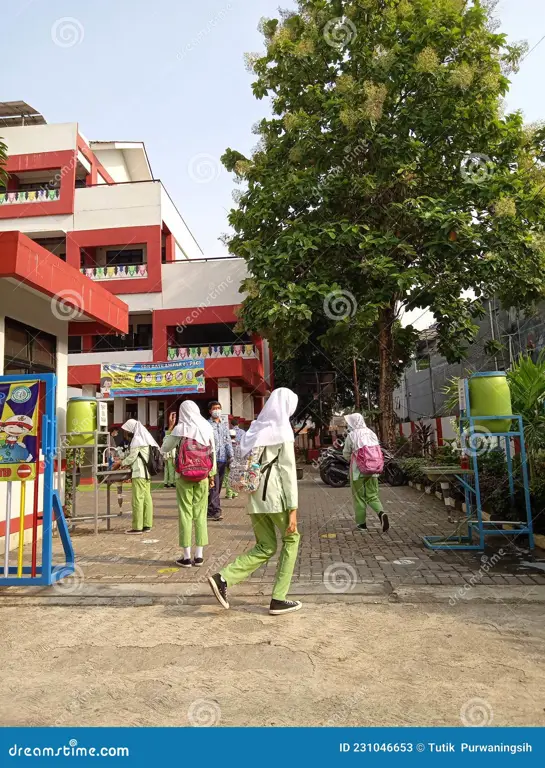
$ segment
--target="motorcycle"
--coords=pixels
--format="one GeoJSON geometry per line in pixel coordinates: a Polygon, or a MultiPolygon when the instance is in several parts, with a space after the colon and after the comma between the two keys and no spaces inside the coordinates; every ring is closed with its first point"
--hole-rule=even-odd
{"type": "MultiPolygon", "coordinates": [[[[331,448],[323,450],[320,457],[319,466],[320,477],[324,483],[332,487],[345,487],[349,482],[349,462],[343,456],[342,451],[331,448]]],[[[383,477],[386,483],[394,487],[396,487],[406,484],[407,480],[405,474],[397,462],[394,455],[387,449],[383,447],[384,462],[383,477]]]]}

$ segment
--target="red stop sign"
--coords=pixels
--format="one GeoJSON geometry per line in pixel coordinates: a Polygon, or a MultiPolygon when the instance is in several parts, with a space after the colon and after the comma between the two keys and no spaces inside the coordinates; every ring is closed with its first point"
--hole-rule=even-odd
{"type": "Polygon", "coordinates": [[[27,464],[23,464],[18,467],[17,472],[18,477],[22,479],[26,479],[30,476],[32,472],[32,468],[27,464]]]}

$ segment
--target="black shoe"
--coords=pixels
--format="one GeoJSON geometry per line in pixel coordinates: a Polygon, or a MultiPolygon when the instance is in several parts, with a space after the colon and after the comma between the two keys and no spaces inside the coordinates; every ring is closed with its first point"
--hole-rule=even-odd
{"type": "Polygon", "coordinates": [[[388,514],[384,512],[380,512],[382,513],[379,513],[379,518],[382,525],[382,531],[385,532],[389,530],[390,524],[389,526],[389,521],[388,514]]]}
{"type": "Polygon", "coordinates": [[[144,527],[143,530],[144,533],[150,532],[152,529],[151,525],[150,527],[144,527]]]}
{"type": "Polygon", "coordinates": [[[128,535],[141,535],[143,532],[143,530],[135,529],[130,529],[125,532],[128,535]]]}
{"type": "Polygon", "coordinates": [[[208,577],[208,581],[215,596],[218,601],[225,609],[229,609],[229,603],[227,597],[227,585],[219,573],[208,577]]]}
{"type": "Polygon", "coordinates": [[[177,565],[183,568],[190,568],[192,567],[192,563],[191,559],[180,559],[176,561],[177,565]]]}
{"type": "Polygon", "coordinates": [[[194,558],[193,563],[194,567],[200,567],[203,565],[204,559],[202,558],[194,558]]]}
{"type": "Polygon", "coordinates": [[[357,526],[358,529],[362,531],[366,531],[367,530],[367,526],[366,523],[362,523],[357,526]]]}
{"type": "Polygon", "coordinates": [[[297,611],[302,608],[302,603],[299,601],[283,601],[272,599],[270,605],[269,614],[274,615],[280,615],[297,611]]]}
{"type": "Polygon", "coordinates": [[[216,521],[220,521],[224,518],[223,517],[221,513],[217,513],[219,514],[207,515],[208,520],[216,521]]]}

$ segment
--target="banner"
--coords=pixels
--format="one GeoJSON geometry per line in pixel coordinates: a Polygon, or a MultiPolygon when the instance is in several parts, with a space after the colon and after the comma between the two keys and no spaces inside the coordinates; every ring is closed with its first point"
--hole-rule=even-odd
{"type": "Polygon", "coordinates": [[[39,409],[39,382],[26,380],[20,382],[0,383],[0,481],[14,481],[31,480],[35,478],[39,451],[37,435],[38,431],[39,409]]]}
{"type": "Polygon", "coordinates": [[[159,396],[205,393],[205,375],[203,358],[167,363],[133,364],[102,364],[101,369],[101,393],[103,398],[159,396]]]}

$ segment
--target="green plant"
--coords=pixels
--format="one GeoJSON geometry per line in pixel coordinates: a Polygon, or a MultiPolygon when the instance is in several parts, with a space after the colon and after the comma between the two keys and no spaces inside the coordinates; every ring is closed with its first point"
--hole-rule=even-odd
{"type": "Polygon", "coordinates": [[[422,472],[422,468],[430,463],[429,459],[418,457],[413,457],[400,460],[399,464],[407,476],[413,483],[424,484],[429,484],[429,480],[427,478],[422,472]]]}
{"type": "Polygon", "coordinates": [[[536,461],[538,453],[545,448],[545,351],[542,351],[535,363],[529,355],[520,355],[516,362],[512,365],[507,375],[511,396],[513,413],[521,415],[523,419],[525,441],[531,478],[536,480],[536,461]]]}

